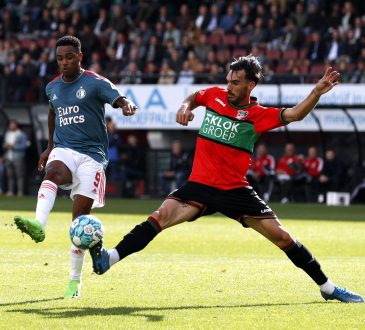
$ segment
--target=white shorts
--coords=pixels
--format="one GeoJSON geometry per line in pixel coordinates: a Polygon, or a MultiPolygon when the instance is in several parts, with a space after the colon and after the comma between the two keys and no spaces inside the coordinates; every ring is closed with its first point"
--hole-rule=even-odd
{"type": "Polygon", "coordinates": [[[73,201],[75,195],[80,195],[88,197],[94,200],[92,208],[103,207],[105,203],[105,173],[102,164],[97,162],[89,156],[78,152],[68,148],[60,148],[56,147],[51,151],[45,168],[53,161],[57,160],[63,162],[68,168],[72,174],[72,183],[60,186],[61,189],[67,190],[71,190],[70,197],[73,201]]]}

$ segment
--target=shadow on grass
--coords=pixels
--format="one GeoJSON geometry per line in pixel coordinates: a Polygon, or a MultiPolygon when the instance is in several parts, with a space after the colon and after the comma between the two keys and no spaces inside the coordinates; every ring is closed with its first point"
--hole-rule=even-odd
{"type": "Polygon", "coordinates": [[[23,301],[11,303],[0,303],[0,307],[5,306],[9,306],[26,305],[33,304],[37,303],[48,302],[60,300],[62,300],[65,298],[61,297],[56,297],[58,298],[53,298],[43,299],[33,300],[23,301]]]}
{"type": "Polygon", "coordinates": [[[264,307],[293,306],[316,305],[326,304],[326,302],[311,301],[313,302],[293,303],[273,303],[251,304],[228,305],[186,306],[164,307],[128,307],[94,308],[90,307],[80,308],[73,307],[71,310],[67,308],[23,309],[14,309],[6,311],[12,313],[35,314],[49,318],[71,318],[93,316],[99,315],[102,316],[136,316],[140,317],[141,316],[146,317],[147,321],[154,322],[162,321],[164,319],[164,315],[156,315],[149,313],[152,312],[177,311],[190,310],[219,309],[247,308],[258,307],[264,307]]]}

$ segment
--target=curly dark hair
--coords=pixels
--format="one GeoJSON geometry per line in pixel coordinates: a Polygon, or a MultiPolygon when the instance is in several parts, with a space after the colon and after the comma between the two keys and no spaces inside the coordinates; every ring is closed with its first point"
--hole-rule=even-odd
{"type": "Polygon", "coordinates": [[[77,52],[81,52],[81,44],[80,40],[76,37],[75,36],[67,35],[68,36],[64,36],[57,40],[56,45],[56,47],[61,46],[70,46],[74,47],[77,52]]]}
{"type": "Polygon", "coordinates": [[[261,64],[260,63],[256,57],[251,54],[249,54],[249,55],[235,59],[234,60],[230,65],[230,69],[234,71],[238,71],[243,70],[245,71],[246,77],[247,80],[255,82],[256,85],[261,81],[263,77],[261,64]]]}

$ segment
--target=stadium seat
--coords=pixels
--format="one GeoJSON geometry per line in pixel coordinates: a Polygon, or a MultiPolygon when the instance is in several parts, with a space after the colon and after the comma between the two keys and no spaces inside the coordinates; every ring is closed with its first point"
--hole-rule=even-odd
{"type": "Polygon", "coordinates": [[[246,56],[247,54],[247,50],[244,48],[240,48],[236,47],[238,48],[234,48],[232,53],[232,57],[237,58],[242,56],[246,56]]]}
{"type": "Polygon", "coordinates": [[[308,71],[312,74],[323,74],[325,70],[326,66],[323,64],[312,64],[310,68],[310,71],[308,71]]]}
{"type": "Polygon", "coordinates": [[[237,36],[234,34],[228,34],[223,36],[223,45],[226,46],[236,46],[237,44],[237,36]]]}
{"type": "Polygon", "coordinates": [[[308,74],[309,70],[309,66],[308,68],[307,64],[303,63],[304,64],[301,64],[299,68],[302,75],[303,73],[304,75],[308,74]]]}
{"type": "Polygon", "coordinates": [[[238,39],[238,46],[243,47],[247,46],[249,43],[249,39],[247,34],[242,34],[244,35],[240,35],[238,39]]]}
{"type": "Polygon", "coordinates": [[[301,59],[305,59],[307,58],[308,48],[306,47],[302,48],[301,48],[299,52],[299,58],[301,59]]]}
{"type": "Polygon", "coordinates": [[[215,34],[213,34],[208,37],[208,42],[210,45],[217,46],[222,44],[222,40],[221,35],[215,34]]]}
{"type": "Polygon", "coordinates": [[[291,48],[286,50],[285,50],[282,55],[283,60],[298,59],[298,50],[293,48],[291,48]]]}
{"type": "Polygon", "coordinates": [[[275,72],[278,74],[282,74],[287,73],[288,69],[288,68],[287,64],[279,64],[276,68],[275,72]]]}
{"type": "Polygon", "coordinates": [[[281,52],[279,50],[273,49],[275,50],[268,50],[266,53],[266,59],[270,61],[275,60],[280,60],[281,58],[281,52]]]}

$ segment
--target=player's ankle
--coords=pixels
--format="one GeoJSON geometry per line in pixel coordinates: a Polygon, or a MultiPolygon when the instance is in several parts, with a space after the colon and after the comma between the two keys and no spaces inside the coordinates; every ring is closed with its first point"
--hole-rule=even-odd
{"type": "Polygon", "coordinates": [[[335,285],[332,281],[328,279],[324,284],[320,285],[320,290],[325,293],[330,294],[332,294],[333,293],[335,289],[335,285]]]}
{"type": "Polygon", "coordinates": [[[119,261],[120,261],[120,257],[117,250],[113,248],[113,249],[108,250],[109,258],[109,265],[110,267],[119,261]]]}

